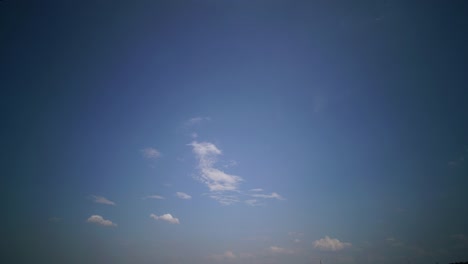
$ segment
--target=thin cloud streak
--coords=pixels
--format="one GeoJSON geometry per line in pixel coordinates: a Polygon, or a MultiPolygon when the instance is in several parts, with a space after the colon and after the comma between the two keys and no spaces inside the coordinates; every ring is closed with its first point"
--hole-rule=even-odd
{"type": "Polygon", "coordinates": [[[96,203],[102,204],[115,206],[116,205],[115,202],[112,201],[106,198],[101,196],[91,195],[90,198],[96,203]]]}

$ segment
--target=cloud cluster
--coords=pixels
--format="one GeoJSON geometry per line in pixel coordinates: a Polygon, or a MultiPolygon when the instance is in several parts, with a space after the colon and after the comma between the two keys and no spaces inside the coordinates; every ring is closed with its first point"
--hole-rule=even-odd
{"type": "Polygon", "coordinates": [[[159,216],[158,216],[154,214],[150,214],[150,217],[156,220],[159,220],[166,221],[172,224],[178,224],[180,223],[178,218],[173,217],[171,214],[166,214],[159,216]]]}
{"type": "Polygon", "coordinates": [[[215,199],[219,199],[222,195],[223,192],[230,191],[238,191],[238,186],[242,180],[242,178],[238,176],[225,173],[225,172],[214,167],[218,156],[222,154],[221,150],[218,149],[214,144],[207,142],[201,142],[193,141],[190,145],[192,148],[193,153],[194,153],[198,160],[198,166],[200,173],[199,178],[202,182],[206,184],[211,192],[216,192],[217,194],[210,197],[215,199]]]}
{"type": "Polygon", "coordinates": [[[87,220],[88,223],[92,223],[97,224],[102,226],[113,227],[117,226],[118,225],[109,220],[104,219],[102,216],[98,215],[91,215],[87,220]]]}
{"type": "Polygon", "coordinates": [[[109,200],[106,198],[101,196],[91,195],[90,198],[96,203],[104,204],[109,205],[113,205],[114,207],[115,203],[114,202],[109,200]]]}
{"type": "Polygon", "coordinates": [[[351,246],[351,244],[346,242],[341,242],[340,240],[332,238],[325,236],[324,238],[314,241],[314,247],[325,251],[338,251],[351,246]]]}
{"type": "Polygon", "coordinates": [[[189,195],[183,192],[176,192],[176,196],[181,199],[190,199],[193,198],[189,195]]]}
{"type": "Polygon", "coordinates": [[[161,153],[158,150],[154,148],[149,147],[147,148],[141,150],[141,151],[144,157],[148,159],[156,159],[160,157],[161,157],[161,153]]]}

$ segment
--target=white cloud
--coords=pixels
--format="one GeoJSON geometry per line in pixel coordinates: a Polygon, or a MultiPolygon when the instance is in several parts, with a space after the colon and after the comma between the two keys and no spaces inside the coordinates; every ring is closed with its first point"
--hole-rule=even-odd
{"type": "MultiPolygon", "coordinates": [[[[201,142],[193,141],[190,145],[199,162],[198,166],[200,173],[199,180],[206,184],[211,192],[215,192],[219,194],[210,197],[216,199],[223,200],[226,205],[225,199],[218,199],[225,196],[220,193],[228,191],[237,191],[239,185],[242,180],[242,178],[238,176],[228,174],[214,167],[213,167],[217,160],[217,156],[221,155],[222,153],[214,144],[207,142],[201,142]]],[[[232,202],[234,200],[228,199],[232,202]]]]}
{"type": "Polygon", "coordinates": [[[97,203],[109,205],[113,205],[114,207],[115,203],[114,202],[109,200],[106,198],[101,196],[91,195],[90,198],[93,199],[94,202],[97,203]]]}
{"type": "Polygon", "coordinates": [[[202,117],[198,116],[200,117],[195,117],[191,118],[185,122],[185,125],[188,126],[196,125],[201,123],[205,121],[209,121],[212,119],[209,117],[202,117]]]}
{"type": "Polygon", "coordinates": [[[344,249],[346,247],[350,247],[352,243],[342,242],[337,239],[334,239],[327,236],[324,237],[324,238],[314,241],[314,247],[325,251],[336,251],[344,249]]]}
{"type": "Polygon", "coordinates": [[[281,254],[290,254],[294,252],[292,250],[279,247],[275,246],[271,246],[269,249],[271,252],[281,254]]]}
{"type": "Polygon", "coordinates": [[[141,151],[144,157],[148,159],[156,159],[160,157],[161,157],[161,153],[158,150],[154,148],[149,147],[147,148],[141,150],[141,151]]]}
{"type": "Polygon", "coordinates": [[[91,215],[87,220],[88,223],[92,223],[104,226],[114,227],[118,225],[109,220],[105,220],[102,216],[98,215],[91,215]]]}
{"type": "Polygon", "coordinates": [[[180,223],[178,218],[173,217],[171,214],[166,214],[159,216],[158,216],[154,214],[150,214],[150,217],[156,220],[161,220],[166,221],[172,224],[178,224],[180,223]]]}
{"type": "Polygon", "coordinates": [[[248,205],[251,206],[256,206],[263,205],[257,201],[259,200],[254,199],[251,199],[243,201],[248,205]]]}
{"type": "Polygon", "coordinates": [[[144,199],[166,199],[162,196],[158,195],[150,195],[143,198],[144,199]]]}
{"type": "Polygon", "coordinates": [[[213,193],[215,194],[211,194],[209,197],[219,202],[220,204],[225,205],[230,205],[239,202],[239,200],[237,196],[235,195],[227,195],[220,193],[213,193]]]}
{"type": "Polygon", "coordinates": [[[198,134],[194,132],[192,134],[191,132],[191,137],[195,139],[196,138],[198,137],[198,134]]]}
{"type": "Polygon", "coordinates": [[[183,192],[176,192],[176,196],[181,199],[190,199],[193,198],[189,195],[183,192]]]}
{"type": "Polygon", "coordinates": [[[261,192],[264,190],[260,188],[254,188],[256,189],[251,189],[248,191],[255,192],[261,192]]]}
{"type": "Polygon", "coordinates": [[[286,200],[283,197],[275,192],[272,193],[268,195],[269,194],[251,194],[252,197],[262,198],[271,199],[286,200]]]}
{"type": "Polygon", "coordinates": [[[305,235],[304,234],[299,232],[288,232],[288,234],[291,238],[291,241],[294,243],[298,243],[302,242],[301,238],[305,235]]]}

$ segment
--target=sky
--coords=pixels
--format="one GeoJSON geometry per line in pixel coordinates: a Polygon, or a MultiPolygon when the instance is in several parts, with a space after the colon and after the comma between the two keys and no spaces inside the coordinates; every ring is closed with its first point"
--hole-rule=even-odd
{"type": "Polygon", "coordinates": [[[468,260],[468,21],[468,1],[233,1],[229,0],[181,1],[25,1],[5,0],[0,2],[1,168],[1,263],[96,263],[247,264],[316,263],[331,264],[378,263],[445,263],[468,260]]]}

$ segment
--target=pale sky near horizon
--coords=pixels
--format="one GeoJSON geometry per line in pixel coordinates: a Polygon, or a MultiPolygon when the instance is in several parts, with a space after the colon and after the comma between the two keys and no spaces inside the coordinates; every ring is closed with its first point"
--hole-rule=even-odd
{"type": "Polygon", "coordinates": [[[0,85],[2,93],[2,236],[2,263],[75,263],[272,264],[291,263],[354,264],[363,263],[445,263],[468,260],[468,55],[468,1],[156,1],[21,1],[5,0],[0,2],[0,85]]]}

